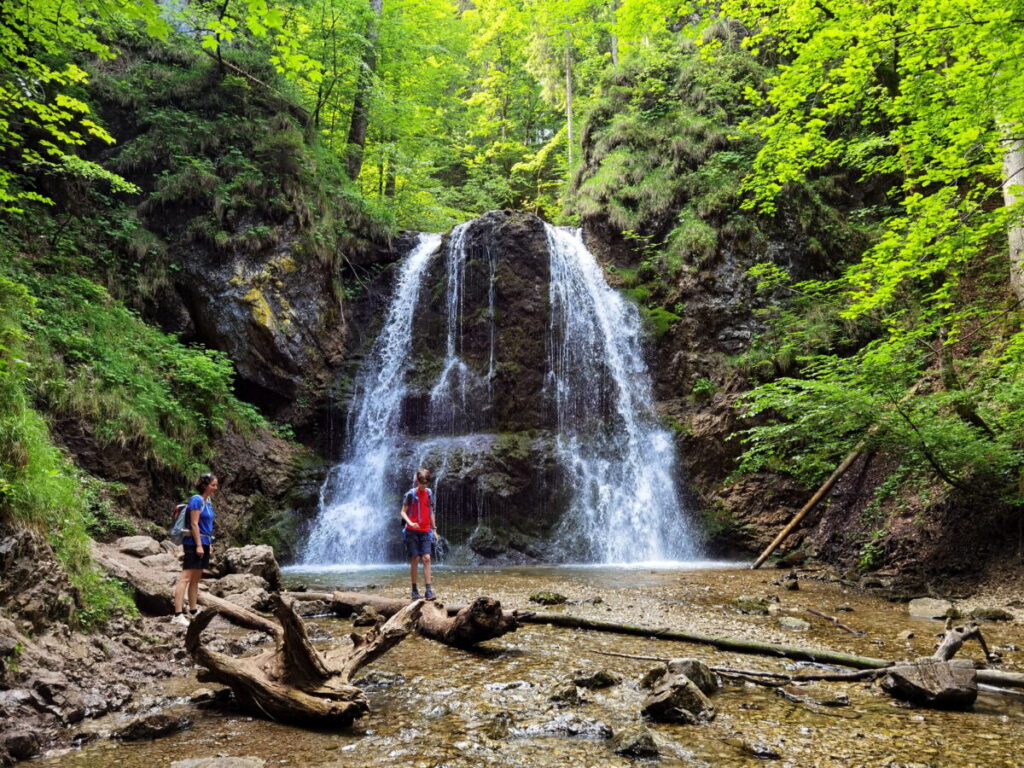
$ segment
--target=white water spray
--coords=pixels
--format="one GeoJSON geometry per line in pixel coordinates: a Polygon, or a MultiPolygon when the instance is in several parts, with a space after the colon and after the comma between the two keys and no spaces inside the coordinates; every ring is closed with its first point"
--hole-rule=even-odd
{"type": "Polygon", "coordinates": [[[399,437],[401,406],[406,393],[406,371],[411,352],[413,320],[424,273],[441,240],[440,234],[420,234],[418,243],[402,266],[383,328],[357,376],[344,459],[331,470],[321,491],[318,517],[303,554],[303,562],[325,564],[357,564],[380,563],[386,560],[389,535],[399,522],[397,493],[404,489],[387,488],[386,480],[393,468],[395,450],[399,437]]]}

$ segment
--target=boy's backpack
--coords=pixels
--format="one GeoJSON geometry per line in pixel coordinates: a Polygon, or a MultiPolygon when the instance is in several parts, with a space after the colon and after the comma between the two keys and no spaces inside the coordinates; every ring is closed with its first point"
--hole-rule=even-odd
{"type": "Polygon", "coordinates": [[[180,543],[186,533],[188,532],[186,524],[188,516],[187,511],[187,503],[176,505],[172,518],[172,523],[168,532],[169,537],[172,541],[180,543]]]}
{"type": "MultiPolygon", "coordinates": [[[[408,491],[403,498],[403,505],[406,500],[410,501],[409,507],[415,506],[417,509],[417,518],[418,516],[418,510],[419,500],[416,492],[418,488],[415,486],[408,491]]],[[[434,496],[431,488],[427,488],[428,497],[431,510],[434,511],[434,496]]],[[[405,524],[400,518],[400,524],[404,530],[405,524]]]]}

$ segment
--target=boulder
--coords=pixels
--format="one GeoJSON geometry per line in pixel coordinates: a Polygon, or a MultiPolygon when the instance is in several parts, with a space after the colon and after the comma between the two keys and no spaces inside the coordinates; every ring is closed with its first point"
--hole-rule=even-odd
{"type": "Polygon", "coordinates": [[[147,567],[136,557],[120,551],[116,545],[107,545],[93,541],[92,546],[92,554],[94,559],[102,568],[113,576],[127,583],[132,587],[136,604],[143,613],[159,615],[170,614],[173,610],[172,594],[180,571],[179,566],[163,568],[147,567]]]}
{"type": "Polygon", "coordinates": [[[162,552],[158,554],[145,556],[140,561],[142,565],[160,570],[175,570],[181,568],[181,560],[175,555],[166,552],[162,552]]]}
{"type": "Polygon", "coordinates": [[[931,598],[919,598],[908,602],[908,612],[913,617],[922,618],[937,619],[946,618],[954,609],[953,604],[946,600],[931,598]]]}
{"type": "Polygon", "coordinates": [[[686,724],[693,724],[714,719],[715,711],[711,702],[692,681],[684,675],[676,675],[666,674],[655,690],[645,698],[641,713],[653,721],[686,724]]]}
{"type": "Polygon", "coordinates": [[[940,709],[964,710],[972,708],[978,692],[974,663],[967,659],[944,661],[932,658],[921,658],[910,664],[902,664],[890,668],[880,682],[881,688],[894,697],[923,706],[940,709]]]}
{"type": "Polygon", "coordinates": [[[667,672],[673,675],[683,675],[697,686],[701,692],[708,696],[718,691],[720,687],[718,676],[712,671],[708,665],[701,661],[693,658],[678,658],[669,660],[667,667],[667,672]]]}
{"type": "Polygon", "coordinates": [[[137,535],[123,537],[117,540],[114,545],[120,552],[140,558],[148,556],[161,554],[163,550],[159,542],[148,536],[137,535]]]}
{"type": "Polygon", "coordinates": [[[263,611],[267,609],[270,601],[270,595],[266,590],[257,587],[253,587],[241,592],[234,592],[226,594],[224,599],[228,601],[251,611],[263,611]]]}
{"type": "Polygon", "coordinates": [[[37,756],[42,748],[42,737],[37,731],[27,728],[18,728],[3,734],[2,743],[7,752],[16,760],[25,760],[37,756]]]}
{"type": "Polygon", "coordinates": [[[612,747],[616,754],[633,758],[654,758],[659,756],[660,752],[649,729],[641,723],[627,727],[614,736],[612,743],[612,747]]]}
{"type": "Polygon", "coordinates": [[[239,548],[229,548],[224,554],[222,565],[224,575],[237,574],[251,574],[259,576],[266,580],[272,590],[279,590],[281,585],[281,574],[279,566],[275,558],[273,548],[268,545],[247,545],[239,548]]]}
{"type": "Polygon", "coordinates": [[[245,592],[250,589],[257,589],[266,590],[269,586],[267,581],[262,577],[251,573],[233,573],[209,583],[209,588],[216,596],[223,597],[236,593],[245,592]]]}

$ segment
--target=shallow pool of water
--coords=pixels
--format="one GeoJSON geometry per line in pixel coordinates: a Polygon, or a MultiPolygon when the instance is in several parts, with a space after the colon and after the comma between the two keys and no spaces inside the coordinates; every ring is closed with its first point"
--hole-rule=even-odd
{"type": "MultiPolygon", "coordinates": [[[[256,755],[272,766],[628,766],[635,762],[615,754],[606,738],[536,735],[568,713],[581,728],[596,721],[617,732],[638,722],[643,693],[636,684],[653,662],[605,655],[598,651],[656,657],[695,657],[715,665],[777,671],[798,669],[795,662],[723,652],[704,646],[530,624],[469,653],[415,637],[409,638],[365,670],[371,713],[342,732],[312,731],[224,711],[193,710],[194,729],[153,742],[118,744],[104,741],[40,761],[54,768],[113,766],[153,768],[186,758],[222,755],[256,755]],[[577,668],[613,670],[623,676],[623,684],[587,694],[581,706],[560,709],[547,698],[577,668]]],[[[910,619],[904,605],[857,593],[815,572],[801,573],[799,592],[774,584],[779,572],[724,568],[689,569],[645,567],[438,568],[433,583],[443,601],[462,604],[483,593],[497,597],[505,607],[557,612],[710,634],[830,648],[868,656],[896,659],[930,655],[942,622],[910,619]],[[774,599],[775,613],[799,616],[811,624],[804,632],[782,629],[776,616],[740,615],[730,604],[740,594],[774,599]],[[530,593],[551,590],[568,596],[570,604],[546,610],[527,601],[530,593]],[[866,633],[857,637],[807,612],[811,607],[866,633]],[[915,634],[905,641],[898,636],[907,629],[915,634]]],[[[782,766],[1020,766],[1024,760],[1024,706],[1020,699],[982,693],[972,713],[948,713],[903,706],[864,683],[816,683],[792,689],[804,701],[791,701],[766,688],[731,684],[713,697],[718,717],[702,726],[649,725],[662,752],[659,766],[763,766],[754,751],[779,755],[767,763],[782,766]],[[822,706],[841,692],[849,697],[849,706],[822,706]]],[[[285,581],[314,590],[351,589],[402,597],[408,589],[407,567],[321,570],[289,569],[285,581]]],[[[983,627],[990,646],[1000,648],[1006,670],[1024,671],[1024,630],[1017,624],[991,623],[983,627]]],[[[315,619],[312,635],[323,646],[345,642],[352,624],[341,619],[315,619]]],[[[155,681],[153,695],[179,696],[201,686],[195,679],[155,681]]],[[[959,656],[981,659],[979,647],[968,644],[959,656]]]]}

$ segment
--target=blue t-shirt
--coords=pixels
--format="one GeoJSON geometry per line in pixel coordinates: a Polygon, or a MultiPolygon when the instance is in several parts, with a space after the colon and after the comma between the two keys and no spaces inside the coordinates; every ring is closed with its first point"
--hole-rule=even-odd
{"type": "Polygon", "coordinates": [[[182,540],[184,545],[191,546],[196,545],[191,533],[192,511],[200,510],[198,523],[200,536],[204,547],[209,545],[213,534],[214,510],[210,501],[205,501],[201,495],[195,494],[189,501],[185,513],[187,515],[185,524],[187,533],[182,540]]]}

